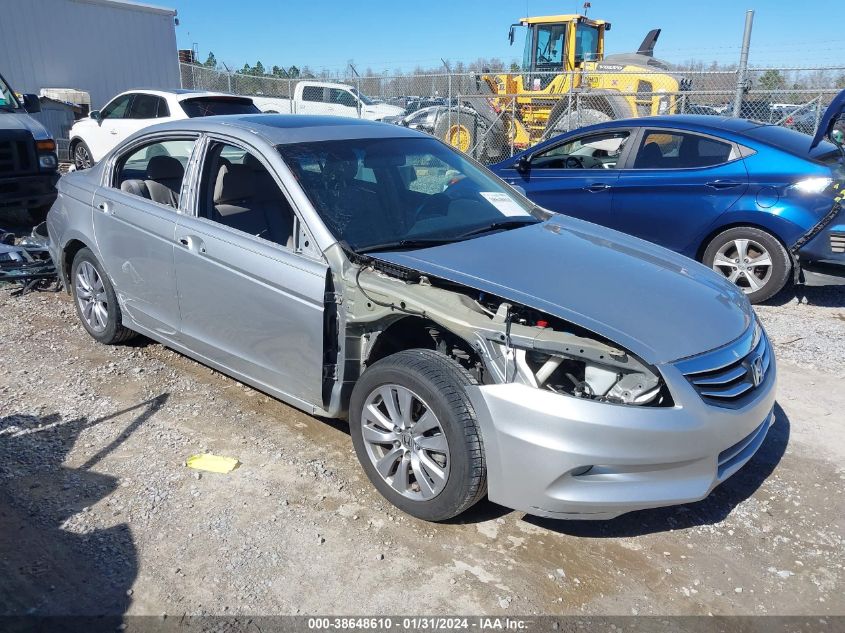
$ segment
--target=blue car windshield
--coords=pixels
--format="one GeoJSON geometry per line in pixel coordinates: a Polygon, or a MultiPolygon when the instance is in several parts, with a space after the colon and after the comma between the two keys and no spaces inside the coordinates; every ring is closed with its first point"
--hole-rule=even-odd
{"type": "Polygon", "coordinates": [[[497,178],[459,153],[433,138],[367,138],[298,143],[281,145],[277,148],[323,221],[336,238],[355,251],[376,250],[381,246],[408,247],[465,239],[490,231],[537,223],[545,214],[497,178]]]}

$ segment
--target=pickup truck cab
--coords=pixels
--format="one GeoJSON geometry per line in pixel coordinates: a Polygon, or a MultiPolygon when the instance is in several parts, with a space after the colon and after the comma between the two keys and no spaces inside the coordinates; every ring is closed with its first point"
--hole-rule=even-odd
{"type": "Polygon", "coordinates": [[[38,96],[26,93],[20,101],[5,79],[0,74],[0,213],[14,209],[27,209],[34,222],[42,222],[57,195],[56,186],[59,176],[55,141],[41,124],[29,115],[40,111],[38,96]]]}
{"type": "Polygon", "coordinates": [[[380,121],[386,117],[404,116],[405,110],[400,107],[383,103],[376,103],[366,96],[359,93],[355,87],[345,84],[308,81],[299,81],[295,87],[293,99],[276,97],[254,96],[252,101],[264,113],[327,115],[380,121]]]}

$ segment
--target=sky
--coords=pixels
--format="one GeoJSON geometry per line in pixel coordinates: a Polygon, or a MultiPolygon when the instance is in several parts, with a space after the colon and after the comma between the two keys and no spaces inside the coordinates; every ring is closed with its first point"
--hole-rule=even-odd
{"type": "MultiPolygon", "coordinates": [[[[254,0],[149,0],[178,10],[177,42],[180,48],[198,47],[202,62],[210,50],[233,70],[260,61],[266,66],[308,66],[313,70],[343,70],[352,59],[361,75],[367,67],[377,72],[439,67],[441,57],[452,62],[497,57],[508,63],[522,54],[520,41],[509,47],[507,33],[509,25],[525,15],[544,15],[582,11],[583,2],[540,0],[254,0]]],[[[707,62],[736,63],[739,57],[746,9],[755,9],[750,62],[757,66],[799,66],[834,65],[845,66],[845,32],[841,0],[813,0],[809,2],[778,0],[654,0],[648,1],[592,0],[588,15],[612,22],[605,46],[608,53],[634,51],[648,30],[659,27],[663,30],[655,50],[655,56],[677,64],[693,58],[707,62]]]]}

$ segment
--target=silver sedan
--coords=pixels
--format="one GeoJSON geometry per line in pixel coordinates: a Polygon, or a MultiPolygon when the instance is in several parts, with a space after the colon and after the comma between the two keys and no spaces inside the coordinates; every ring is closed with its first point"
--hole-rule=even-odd
{"type": "Polygon", "coordinates": [[[575,519],[611,518],[628,511],[700,500],[749,460],[762,443],[773,420],[776,374],[773,352],[743,293],[709,269],[653,244],[539,208],[470,159],[430,136],[401,127],[356,120],[301,116],[249,115],[186,120],[150,127],[126,140],[92,169],[64,176],[48,220],[52,254],[88,333],[103,344],[120,343],[140,333],[315,415],[348,419],[355,451],[371,483],[398,508],[429,521],[457,516],[483,497],[530,514],[575,519]]]}

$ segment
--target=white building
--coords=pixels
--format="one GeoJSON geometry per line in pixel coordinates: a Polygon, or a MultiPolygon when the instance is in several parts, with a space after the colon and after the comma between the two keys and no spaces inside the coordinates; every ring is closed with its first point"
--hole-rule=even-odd
{"type": "Polygon", "coordinates": [[[115,94],[131,88],[180,88],[180,77],[175,30],[176,10],[122,0],[2,0],[3,7],[0,11],[0,72],[18,93],[37,93],[46,88],[74,88],[90,93],[92,110],[100,108],[115,94]]]}

